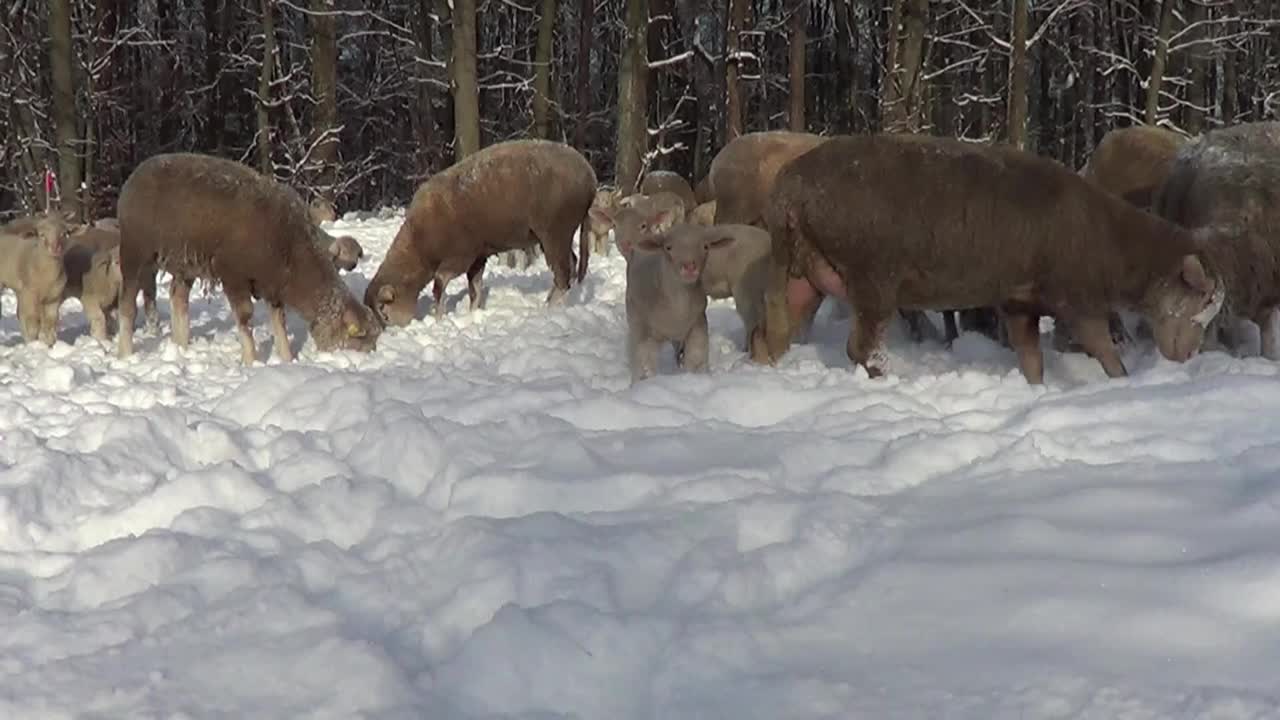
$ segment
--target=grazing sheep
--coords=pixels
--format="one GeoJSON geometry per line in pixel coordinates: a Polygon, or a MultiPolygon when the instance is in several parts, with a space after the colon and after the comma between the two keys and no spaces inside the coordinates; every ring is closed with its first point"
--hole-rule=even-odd
{"type": "Polygon", "coordinates": [[[67,281],[62,260],[68,235],[66,218],[58,212],[20,218],[0,227],[0,291],[10,287],[17,294],[17,311],[22,337],[27,342],[41,342],[50,347],[55,343],[63,289],[67,281]]]}
{"type": "Polygon", "coordinates": [[[1262,355],[1270,360],[1280,359],[1275,330],[1275,312],[1280,303],[1280,121],[1249,123],[1213,130],[1181,148],[1155,201],[1155,212],[1165,219],[1207,235],[1206,250],[1224,279],[1227,289],[1225,305],[1207,339],[1208,347],[1223,345],[1234,352],[1240,351],[1235,327],[1243,319],[1259,325],[1262,355]]]}
{"type": "Polygon", "coordinates": [[[1214,264],[1191,233],[1096,187],[1055,161],[1003,145],[981,146],[949,138],[886,134],[833,139],[796,159],[778,174],[767,217],[773,243],[764,328],[753,336],[752,349],[756,361],[775,361],[787,350],[790,307],[813,293],[816,284],[829,294],[848,296],[857,316],[846,347],[850,358],[874,377],[884,373],[883,332],[894,310],[997,306],[1005,318],[1024,378],[1036,385],[1043,381],[1043,360],[1039,346],[1039,317],[1049,312],[1072,326],[1073,333],[1112,378],[1127,374],[1107,330],[1107,313],[1115,305],[1129,306],[1150,318],[1161,354],[1174,361],[1184,361],[1196,353],[1205,328],[1221,307],[1224,290],[1214,264]]]}
{"type": "Polygon", "coordinates": [[[656,373],[658,356],[662,343],[671,342],[675,347],[679,367],[704,373],[708,366],[709,344],[706,315],[707,295],[699,283],[710,250],[732,240],[725,238],[710,240],[696,226],[680,225],[660,235],[642,235],[637,242],[636,251],[628,260],[625,302],[628,330],[628,356],[633,384],[656,373]]]}
{"type": "MultiPolygon", "coordinates": [[[[713,159],[708,177],[716,199],[715,224],[746,224],[766,228],[764,216],[778,171],[793,159],[827,142],[830,138],[809,133],[786,131],[765,131],[744,134],[728,142],[713,159]]],[[[798,311],[792,326],[792,340],[799,341],[807,337],[824,296],[815,292],[798,311]]],[[[904,309],[900,313],[913,339],[942,339],[936,328],[922,312],[904,309]]]]}
{"type": "Polygon", "coordinates": [[[152,156],[138,165],[122,187],[118,201],[121,275],[118,346],[121,358],[131,354],[139,282],[162,268],[171,274],[172,339],[181,348],[189,343],[189,298],[192,283],[197,279],[220,284],[235,314],[243,363],[252,364],[256,355],[250,325],[255,297],[269,302],[275,354],[285,361],[293,358],[285,327],[285,307],[293,308],[304,317],[319,351],[350,349],[366,352],[374,349],[382,328],[376,316],[353,296],[339,276],[331,256],[324,251],[324,235],[308,214],[307,207],[295,191],[238,162],[199,154],[179,153],[152,156]]]}
{"type": "Polygon", "coordinates": [[[580,284],[586,273],[590,251],[588,215],[597,191],[595,173],[580,152],[562,143],[540,140],[522,140],[499,143],[482,149],[427,180],[417,189],[402,225],[365,293],[365,303],[389,324],[406,326],[416,315],[417,298],[429,280],[436,279],[434,316],[443,318],[442,290],[451,279],[466,272],[472,308],[483,305],[481,286],[484,265],[489,255],[540,244],[554,275],[554,286],[547,297],[548,304],[560,303],[566,297],[573,274],[572,241],[575,229],[580,229],[577,280],[580,284]]]}

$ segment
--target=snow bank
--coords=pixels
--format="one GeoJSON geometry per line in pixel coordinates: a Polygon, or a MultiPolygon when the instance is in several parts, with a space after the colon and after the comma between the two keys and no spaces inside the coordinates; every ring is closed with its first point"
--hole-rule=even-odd
{"type": "MultiPolygon", "coordinates": [[[[623,261],[595,257],[588,280],[561,309],[543,306],[551,275],[541,260],[525,272],[490,263],[488,308],[469,313],[461,280],[449,288],[450,315],[387,331],[373,355],[317,353],[308,340],[297,363],[241,367],[232,321],[222,296],[192,299],[192,346],[184,352],[144,330],[126,361],[91,339],[78,305],[68,302],[56,347],[22,346],[8,295],[0,332],[0,717],[365,717],[370,718],[1277,717],[1280,618],[1280,391],[1276,364],[1209,353],[1177,366],[1140,347],[1124,357],[1132,377],[1110,382],[1091,358],[1046,352],[1047,387],[1026,386],[1011,353],[968,334],[952,350],[912,344],[898,327],[889,338],[893,376],[874,382],[848,368],[841,325],[820,314],[811,344],[796,346],[777,369],[753,366],[739,350],[743,334],[729,300],[711,303],[711,375],[662,375],[632,389],[624,363],[623,261]]],[[[338,222],[369,254],[347,283],[359,293],[383,256],[401,216],[388,213],[338,222]]],[[[254,335],[263,354],[271,341],[261,306],[254,335]]]]}

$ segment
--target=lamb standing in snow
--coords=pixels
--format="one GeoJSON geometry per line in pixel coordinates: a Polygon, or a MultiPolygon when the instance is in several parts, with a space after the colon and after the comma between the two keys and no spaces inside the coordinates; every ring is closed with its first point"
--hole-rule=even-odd
{"type": "Polygon", "coordinates": [[[677,173],[663,170],[655,170],[647,173],[640,184],[638,193],[647,196],[652,196],[662,192],[671,192],[680,198],[686,212],[692,211],[698,204],[694,191],[687,180],[677,173]]]}
{"type": "Polygon", "coordinates": [[[1280,359],[1275,328],[1275,313],[1280,304],[1280,121],[1241,124],[1211,131],[1180,149],[1165,183],[1157,193],[1154,210],[1162,217],[1190,229],[1203,231],[1207,236],[1206,250],[1224,278],[1227,289],[1225,305],[1207,339],[1210,346],[1222,343],[1232,351],[1239,351],[1239,342],[1234,332],[1239,319],[1251,320],[1260,327],[1261,354],[1270,360],[1280,359]]]}
{"type": "MultiPolygon", "coordinates": [[[[748,340],[763,313],[763,301],[771,244],[769,232],[755,226],[734,224],[704,226],[690,223],[680,229],[692,241],[699,237],[711,247],[699,282],[708,297],[718,299],[733,297],[736,311],[741,319],[748,340]]],[[[641,241],[646,238],[655,238],[674,225],[674,215],[672,209],[650,210],[630,208],[620,211],[616,217],[615,235],[620,252],[630,261],[635,252],[646,252],[641,241]]]]}
{"type": "Polygon", "coordinates": [[[17,296],[17,310],[22,336],[26,342],[40,341],[50,347],[55,342],[63,289],[67,280],[62,261],[67,235],[67,220],[60,214],[52,213],[17,219],[0,228],[0,291],[7,287],[13,289],[17,296]]]}
{"type": "Polygon", "coordinates": [[[656,373],[659,349],[664,341],[675,345],[679,367],[704,373],[708,366],[709,343],[706,315],[707,295],[699,283],[710,250],[733,241],[727,237],[709,240],[700,228],[681,224],[658,236],[644,235],[637,240],[636,249],[627,262],[627,284],[625,298],[628,329],[628,356],[633,384],[656,373]]]}
{"type": "Polygon", "coordinates": [[[753,358],[761,362],[779,359],[789,343],[789,301],[806,296],[816,283],[828,294],[849,296],[857,316],[846,352],[874,378],[884,373],[883,331],[897,307],[936,308],[997,306],[1002,309],[1024,378],[1034,384],[1042,383],[1043,361],[1039,345],[1039,317],[1048,311],[1070,324],[1075,335],[1111,378],[1127,374],[1108,332],[1106,315],[1113,305],[1127,305],[1151,318],[1159,351],[1170,360],[1185,361],[1197,350],[1205,328],[1221,306],[1224,291],[1214,266],[1191,233],[1100,189],[1057,162],[1005,146],[980,146],[949,138],[886,134],[836,138],[797,158],[779,173],[767,214],[773,244],[763,337],[753,337],[753,358]]]}
{"type": "Polygon", "coordinates": [[[609,250],[607,239],[609,232],[612,227],[612,215],[618,208],[618,202],[622,199],[618,190],[609,188],[598,189],[588,213],[586,228],[586,235],[594,253],[607,256],[609,250]]]}
{"type": "Polygon", "coordinates": [[[77,298],[89,322],[91,336],[101,341],[108,340],[108,314],[113,312],[117,306],[121,282],[119,240],[119,230],[110,226],[96,225],[82,228],[72,234],[63,258],[66,280],[62,299],[77,298]]]}
{"type": "Polygon", "coordinates": [[[275,353],[283,360],[293,359],[285,327],[285,306],[293,307],[306,319],[318,350],[327,351],[342,348],[368,352],[374,349],[382,327],[372,312],[352,296],[323,247],[323,233],[309,217],[307,207],[295,191],[238,162],[197,154],[159,154],[140,163],[123,185],[117,205],[121,236],[121,269],[119,355],[131,355],[137,296],[140,280],[162,268],[171,274],[172,339],[180,348],[189,345],[189,300],[191,285],[197,279],[220,283],[236,317],[243,363],[251,364],[256,357],[250,327],[254,297],[269,302],[275,353]]]}
{"type": "Polygon", "coordinates": [[[589,262],[588,213],[597,192],[594,170],[582,154],[566,144],[542,140],[519,140],[499,143],[480,150],[428,179],[416,191],[401,227],[365,293],[365,303],[390,324],[405,326],[415,317],[418,296],[429,280],[436,278],[434,316],[443,317],[442,290],[451,279],[466,272],[472,308],[480,307],[482,275],[487,256],[540,243],[554,276],[554,285],[547,298],[548,304],[561,302],[568,292],[572,275],[572,242],[574,230],[580,228],[577,282],[582,283],[589,262]]]}

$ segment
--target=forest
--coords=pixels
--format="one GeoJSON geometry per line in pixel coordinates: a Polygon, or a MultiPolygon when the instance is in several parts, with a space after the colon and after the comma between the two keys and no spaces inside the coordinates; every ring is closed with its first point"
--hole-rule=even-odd
{"type": "Polygon", "coordinates": [[[1274,118],[1280,99],[1280,3],[1270,0],[532,0],[7,0],[0,37],[0,218],[56,205],[89,219],[113,215],[116,192],[138,162],[158,152],[195,151],[238,159],[296,188],[308,201],[323,197],[341,212],[406,204],[418,183],[471,151],[509,138],[545,137],[573,144],[591,160],[602,183],[629,187],[648,169],[671,169],[697,181],[725,142],[745,132],[787,128],[827,134],[896,131],[950,135],[977,142],[1008,142],[1079,168],[1107,130],[1139,123],[1157,124],[1191,135],[1221,125],[1274,118]]]}

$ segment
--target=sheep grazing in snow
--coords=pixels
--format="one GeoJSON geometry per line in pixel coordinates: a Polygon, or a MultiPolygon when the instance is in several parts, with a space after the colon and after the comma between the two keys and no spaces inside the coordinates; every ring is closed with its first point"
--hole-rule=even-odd
{"type": "Polygon", "coordinates": [[[1112,378],[1127,374],[1107,329],[1107,314],[1114,305],[1127,306],[1149,317],[1160,352],[1173,361],[1185,361],[1197,350],[1205,328],[1220,308],[1224,292],[1215,264],[1192,233],[1103,191],[1057,162],[1003,145],[983,146],[948,138],[884,134],[835,138],[792,161],[778,175],[766,215],[773,242],[764,327],[752,339],[752,357],[761,362],[776,361],[788,347],[790,303],[820,287],[829,294],[850,297],[856,316],[846,352],[873,377],[884,373],[883,333],[888,320],[898,307],[925,309],[995,306],[1004,314],[1024,378],[1036,385],[1043,381],[1043,361],[1039,346],[1039,317],[1049,312],[1071,325],[1073,333],[1112,378]]]}
{"type": "Polygon", "coordinates": [[[406,213],[405,220],[366,291],[365,302],[389,324],[404,326],[414,319],[418,296],[429,280],[435,279],[435,318],[443,317],[442,290],[449,280],[463,273],[467,276],[472,308],[482,306],[481,279],[489,255],[540,243],[554,276],[554,285],[547,298],[548,304],[561,302],[567,294],[572,275],[574,229],[580,229],[577,281],[581,284],[587,269],[590,250],[588,212],[596,196],[596,178],[590,163],[575,149],[562,143],[540,140],[521,140],[498,143],[478,151],[420,184],[406,213]]]}
{"type": "Polygon", "coordinates": [[[295,191],[238,162],[198,154],[180,153],[156,155],[140,163],[123,185],[118,202],[121,271],[119,353],[122,358],[131,354],[138,287],[142,279],[161,269],[171,273],[172,337],[178,347],[189,345],[189,296],[193,281],[219,282],[236,316],[243,362],[251,365],[256,355],[249,325],[255,297],[270,303],[275,353],[285,361],[293,358],[285,327],[285,306],[295,309],[307,320],[318,350],[352,349],[366,352],[374,349],[382,328],[376,316],[356,299],[341,280],[332,257],[325,252],[326,237],[308,214],[307,207],[295,191]]]}

